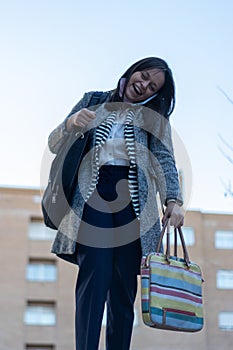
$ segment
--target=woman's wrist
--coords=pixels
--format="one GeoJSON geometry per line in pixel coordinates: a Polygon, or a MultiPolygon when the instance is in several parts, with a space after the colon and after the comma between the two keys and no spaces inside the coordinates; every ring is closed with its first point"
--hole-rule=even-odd
{"type": "Polygon", "coordinates": [[[170,203],[175,203],[179,205],[180,206],[182,206],[182,204],[179,200],[175,199],[171,198],[173,199],[167,199],[166,202],[166,206],[170,203]]]}
{"type": "Polygon", "coordinates": [[[71,132],[73,128],[74,124],[73,121],[73,117],[72,116],[66,120],[65,123],[65,128],[67,132],[71,132]]]}

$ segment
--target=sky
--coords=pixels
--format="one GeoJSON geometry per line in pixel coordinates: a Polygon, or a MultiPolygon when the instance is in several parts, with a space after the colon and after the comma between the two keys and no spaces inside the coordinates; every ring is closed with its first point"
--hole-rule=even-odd
{"type": "Polygon", "coordinates": [[[115,88],[118,80],[125,70],[134,62],[144,57],[155,56],[165,59],[173,71],[176,87],[176,108],[171,117],[174,139],[178,139],[178,146],[174,140],[179,167],[186,169],[184,175],[186,186],[186,208],[209,212],[223,212],[232,213],[233,205],[233,198],[224,196],[224,184],[232,179],[233,165],[224,157],[219,148],[233,155],[222,142],[220,135],[232,146],[233,106],[220,91],[219,86],[233,99],[233,2],[229,0],[146,0],[142,1],[134,0],[111,2],[104,0],[93,1],[65,0],[12,0],[6,1],[0,0],[0,44],[1,54],[0,77],[0,143],[0,157],[1,161],[0,186],[40,187],[41,183],[41,166],[49,134],[65,117],[86,91],[97,90],[103,91],[115,88]],[[178,155],[181,143],[183,148],[183,156],[178,155]]]}

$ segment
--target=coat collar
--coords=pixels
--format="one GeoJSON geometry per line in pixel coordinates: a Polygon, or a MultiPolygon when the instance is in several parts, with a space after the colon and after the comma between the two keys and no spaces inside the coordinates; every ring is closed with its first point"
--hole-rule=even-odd
{"type": "Polygon", "coordinates": [[[158,113],[152,110],[147,107],[141,106],[137,106],[133,104],[122,102],[106,102],[97,107],[95,111],[97,116],[87,127],[83,129],[83,133],[96,127],[99,125],[114,111],[121,113],[125,112],[127,114],[130,110],[134,116],[132,122],[135,129],[139,128],[158,136],[162,134],[166,133],[167,128],[170,128],[170,124],[168,120],[158,113]]]}

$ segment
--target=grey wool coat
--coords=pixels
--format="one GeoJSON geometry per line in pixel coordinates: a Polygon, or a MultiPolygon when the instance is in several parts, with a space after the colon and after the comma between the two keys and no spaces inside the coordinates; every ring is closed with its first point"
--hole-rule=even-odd
{"type": "MultiPolygon", "coordinates": [[[[166,201],[170,199],[175,199],[182,204],[178,175],[175,162],[171,136],[171,129],[169,121],[154,111],[145,107],[122,103],[115,103],[111,103],[111,108],[126,113],[129,109],[133,110],[134,116],[133,120],[134,140],[136,156],[138,189],[140,209],[139,223],[142,254],[145,255],[156,250],[160,234],[160,223],[157,199],[157,192],[159,192],[162,203],[166,205],[166,201]]],[[[93,178],[93,172],[94,152],[89,151],[87,161],[83,161],[79,170],[78,181],[79,185],[73,194],[72,202],[71,206],[63,218],[61,222],[52,246],[52,253],[56,254],[60,257],[72,263],[77,263],[77,244],[82,215],[85,203],[84,199],[91,185],[93,178]]],[[[66,119],[76,112],[84,108],[88,108],[93,92],[87,92],[63,122],[57,127],[52,132],[49,136],[48,143],[50,151],[56,154],[65,142],[69,134],[66,130],[66,119]]],[[[110,113],[108,107],[111,92],[103,92],[103,103],[94,108],[97,116],[87,127],[76,133],[77,137],[85,137],[85,132],[89,131],[88,147],[90,150],[94,149],[95,143],[95,132],[98,125],[105,120],[110,113]]]]}

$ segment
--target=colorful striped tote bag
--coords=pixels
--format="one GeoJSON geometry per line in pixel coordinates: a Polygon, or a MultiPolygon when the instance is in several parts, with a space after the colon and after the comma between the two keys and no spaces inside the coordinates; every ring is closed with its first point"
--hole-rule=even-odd
{"type": "Polygon", "coordinates": [[[190,261],[181,228],[174,230],[174,256],[170,256],[170,227],[168,222],[163,228],[161,235],[159,244],[156,252],[142,258],[141,271],[142,315],[144,323],[151,327],[176,331],[193,332],[200,331],[203,327],[203,309],[202,286],[203,281],[200,267],[196,264],[190,261]],[[177,230],[178,230],[180,237],[184,254],[184,258],[177,258],[177,230]],[[159,253],[165,231],[167,231],[167,248],[165,254],[159,253]]]}

